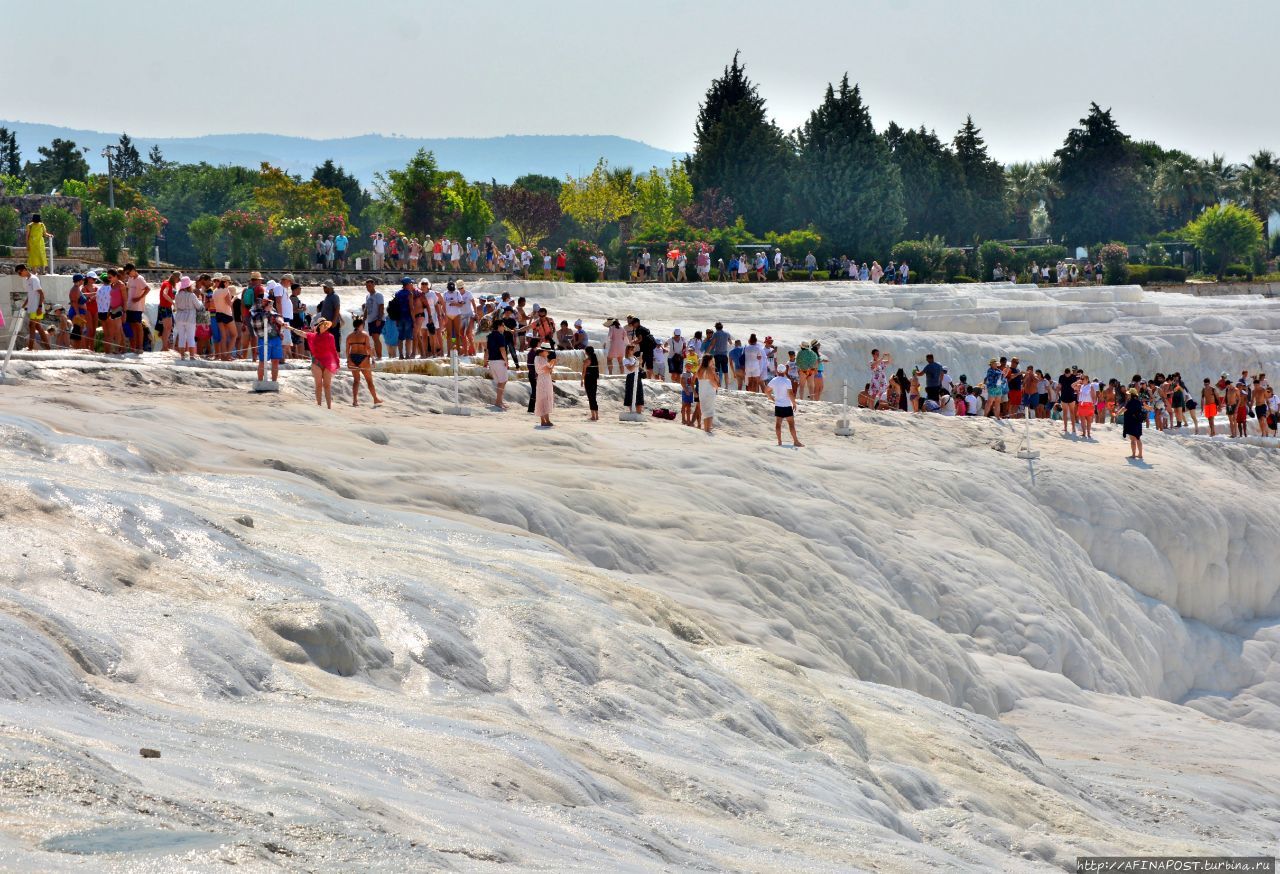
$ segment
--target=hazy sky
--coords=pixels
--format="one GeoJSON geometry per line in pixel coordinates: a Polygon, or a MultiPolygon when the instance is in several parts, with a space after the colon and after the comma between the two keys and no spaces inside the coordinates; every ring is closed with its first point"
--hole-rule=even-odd
{"type": "Polygon", "coordinates": [[[642,4],[575,0],[538,3],[297,0],[143,0],[28,2],[3,0],[8,45],[0,55],[0,117],[156,137],[251,131],[322,137],[378,132],[423,136],[485,136],[509,133],[595,133],[628,136],[677,151],[690,148],[695,110],[710,80],[738,49],[778,123],[788,130],[801,123],[828,83],[846,72],[861,85],[877,126],[926,124],[949,138],[971,112],[997,158],[1007,161],[1048,156],[1093,100],[1112,108],[1126,133],[1205,156],[1216,150],[1237,161],[1258,148],[1280,149],[1280,70],[1272,52],[1276,0],[795,0],[647,0],[642,4]]]}

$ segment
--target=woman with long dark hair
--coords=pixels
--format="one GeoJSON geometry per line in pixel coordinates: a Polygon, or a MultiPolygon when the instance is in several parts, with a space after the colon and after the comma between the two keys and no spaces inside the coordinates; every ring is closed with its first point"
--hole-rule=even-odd
{"type": "Polygon", "coordinates": [[[910,379],[907,377],[903,368],[898,368],[893,378],[894,381],[898,387],[898,406],[901,411],[908,411],[909,407],[909,397],[910,379]]]}
{"type": "Polygon", "coordinates": [[[1147,411],[1137,388],[1129,388],[1127,394],[1127,399],[1124,406],[1123,429],[1123,435],[1129,438],[1131,450],[1130,459],[1143,460],[1143,451],[1141,438],[1144,423],[1147,417],[1147,411]]]}
{"type": "Polygon", "coordinates": [[[588,402],[590,413],[590,421],[599,421],[597,397],[597,389],[600,370],[599,363],[594,346],[588,345],[584,351],[584,364],[580,383],[584,387],[588,402]]]}
{"type": "Polygon", "coordinates": [[[697,379],[697,395],[700,409],[703,428],[706,433],[711,433],[715,414],[715,406],[716,392],[720,385],[716,369],[714,355],[705,354],[702,358],[700,367],[696,375],[697,379]]]}

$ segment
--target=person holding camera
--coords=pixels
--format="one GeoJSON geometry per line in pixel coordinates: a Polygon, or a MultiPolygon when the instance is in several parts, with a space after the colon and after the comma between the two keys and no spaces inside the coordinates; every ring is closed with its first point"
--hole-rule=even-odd
{"type": "Polygon", "coordinates": [[[534,412],[540,417],[540,426],[545,427],[552,427],[551,414],[554,408],[554,392],[552,372],[554,367],[555,355],[552,345],[548,343],[544,343],[538,347],[536,358],[534,360],[534,369],[536,373],[536,400],[534,412]]]}

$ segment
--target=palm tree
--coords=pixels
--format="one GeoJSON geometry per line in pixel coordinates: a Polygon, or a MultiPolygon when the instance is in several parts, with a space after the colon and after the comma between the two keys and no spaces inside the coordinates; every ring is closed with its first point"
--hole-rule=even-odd
{"type": "Polygon", "coordinates": [[[1213,185],[1214,195],[1214,203],[1220,203],[1234,198],[1237,189],[1238,175],[1240,168],[1236,165],[1228,163],[1224,156],[1214,153],[1208,162],[1202,162],[1204,171],[1213,185]]]}
{"type": "Polygon", "coordinates": [[[1155,207],[1171,217],[1174,225],[1180,227],[1188,222],[1205,206],[1217,202],[1217,185],[1211,168],[1207,162],[1197,160],[1188,155],[1179,153],[1168,158],[1157,166],[1152,183],[1155,207]]]}
{"type": "Polygon", "coordinates": [[[1006,200],[1019,233],[1028,238],[1032,237],[1031,226],[1033,212],[1060,193],[1057,187],[1052,162],[1015,162],[1006,168],[1006,200]]]}
{"type": "Polygon", "coordinates": [[[1238,196],[1241,204],[1255,213],[1266,227],[1271,214],[1280,209],[1280,165],[1273,153],[1268,150],[1261,150],[1250,157],[1249,163],[1245,165],[1238,175],[1238,196]]]}

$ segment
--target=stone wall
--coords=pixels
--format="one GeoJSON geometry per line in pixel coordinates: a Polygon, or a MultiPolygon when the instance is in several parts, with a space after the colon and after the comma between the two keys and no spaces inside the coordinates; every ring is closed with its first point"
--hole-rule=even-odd
{"type": "Polygon", "coordinates": [[[1280,297],[1280,282],[1202,282],[1162,286],[1148,286],[1146,290],[1186,294],[1198,296],[1217,296],[1260,295],[1266,297],[1280,297]]]}
{"type": "MultiPolygon", "coordinates": [[[[67,196],[29,195],[15,196],[0,193],[0,205],[9,205],[19,212],[20,226],[18,237],[14,240],[0,242],[12,246],[25,246],[25,227],[33,215],[39,213],[45,206],[58,206],[68,210],[79,218],[82,216],[82,207],[80,198],[67,196]]],[[[69,245],[78,247],[82,244],[80,227],[78,225],[69,238],[69,245]]]]}

